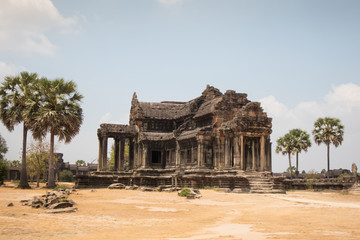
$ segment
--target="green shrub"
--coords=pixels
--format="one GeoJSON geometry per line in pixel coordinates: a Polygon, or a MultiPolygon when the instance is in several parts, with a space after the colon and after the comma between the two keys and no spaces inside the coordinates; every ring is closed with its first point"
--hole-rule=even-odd
{"type": "Polygon", "coordinates": [[[67,170],[64,170],[60,172],[60,181],[65,182],[72,182],[73,180],[73,175],[71,171],[67,170]]]}
{"type": "Polygon", "coordinates": [[[7,176],[8,172],[8,166],[7,162],[0,157],[0,185],[2,185],[4,181],[6,176],[7,176]]]}
{"type": "Polygon", "coordinates": [[[310,170],[306,175],[305,178],[308,179],[319,179],[320,177],[318,172],[314,170],[310,170]]]}
{"type": "Polygon", "coordinates": [[[306,185],[307,189],[313,189],[313,185],[314,181],[311,179],[307,179],[306,181],[306,185]]]}
{"type": "Polygon", "coordinates": [[[339,176],[338,177],[339,179],[343,179],[345,177],[351,177],[352,175],[353,174],[345,173],[343,174],[342,174],[339,176]]]}
{"type": "Polygon", "coordinates": [[[188,197],[186,196],[191,195],[191,190],[189,188],[185,187],[183,188],[182,188],[179,194],[179,196],[184,197],[188,197]]]}

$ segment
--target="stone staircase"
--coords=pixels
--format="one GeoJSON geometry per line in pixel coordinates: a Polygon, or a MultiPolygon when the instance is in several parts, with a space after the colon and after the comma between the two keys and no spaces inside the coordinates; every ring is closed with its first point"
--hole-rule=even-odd
{"type": "Polygon", "coordinates": [[[282,183],[282,181],[277,181],[268,173],[262,173],[254,172],[252,173],[248,173],[247,172],[246,177],[249,181],[250,187],[250,193],[264,194],[285,193],[284,187],[282,183]]]}

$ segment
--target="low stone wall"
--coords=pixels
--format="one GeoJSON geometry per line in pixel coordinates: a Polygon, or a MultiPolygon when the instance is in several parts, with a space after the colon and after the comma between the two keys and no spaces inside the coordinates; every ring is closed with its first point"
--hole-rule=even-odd
{"type": "Polygon", "coordinates": [[[303,190],[312,189],[316,191],[327,190],[347,190],[353,186],[355,182],[355,177],[349,177],[345,178],[332,178],[310,179],[288,179],[284,180],[283,185],[284,183],[285,190],[303,190]]]}
{"type": "Polygon", "coordinates": [[[76,176],[76,188],[86,188],[107,187],[113,183],[121,183],[127,186],[134,186],[132,185],[151,187],[165,186],[180,187],[203,188],[208,187],[221,189],[236,192],[251,192],[255,187],[258,193],[284,192],[284,187],[282,183],[285,178],[274,177],[269,173],[262,173],[254,172],[249,175],[245,172],[231,170],[227,171],[187,170],[181,172],[177,172],[174,170],[157,170],[149,169],[130,172],[95,172],[88,176],[76,176]]]}

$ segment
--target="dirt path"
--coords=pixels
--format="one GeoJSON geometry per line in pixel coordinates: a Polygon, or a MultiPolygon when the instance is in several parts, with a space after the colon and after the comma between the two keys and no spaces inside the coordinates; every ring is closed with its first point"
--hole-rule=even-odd
{"type": "Polygon", "coordinates": [[[0,188],[0,239],[95,239],[161,239],[176,240],[189,239],[193,240],[212,239],[242,239],[246,240],[279,239],[360,239],[360,196],[347,194],[335,193],[293,192],[284,195],[260,195],[223,193],[209,190],[202,190],[202,199],[190,200],[178,197],[176,193],[150,192],[119,190],[98,189],[94,192],[88,190],[80,190],[69,197],[76,202],[79,210],[75,213],[59,214],[46,214],[43,209],[34,209],[20,204],[19,200],[30,198],[35,195],[45,194],[46,190],[20,190],[5,188],[0,188]],[[9,202],[14,202],[14,207],[6,207],[9,202]]]}

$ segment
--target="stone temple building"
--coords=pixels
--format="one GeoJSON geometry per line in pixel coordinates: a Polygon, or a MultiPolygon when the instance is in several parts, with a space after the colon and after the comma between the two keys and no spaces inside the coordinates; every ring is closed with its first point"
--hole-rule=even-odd
{"type": "Polygon", "coordinates": [[[99,159],[98,172],[93,173],[92,179],[80,179],[79,184],[87,185],[94,185],[100,181],[104,183],[120,182],[126,184],[158,186],[162,185],[225,188],[241,192],[263,190],[275,192],[280,189],[278,182],[271,174],[271,143],[270,138],[272,121],[263,110],[258,102],[249,101],[246,94],[228,90],[223,94],[218,89],[208,85],[200,96],[187,102],[180,102],[166,101],[158,103],[139,101],[135,92],[132,99],[129,125],[111,124],[101,124],[97,133],[99,141],[99,159]],[[114,138],[115,159],[113,172],[108,170],[108,138],[114,138]]]}

